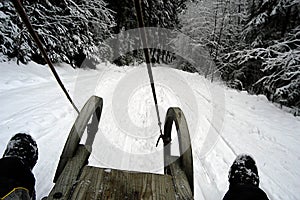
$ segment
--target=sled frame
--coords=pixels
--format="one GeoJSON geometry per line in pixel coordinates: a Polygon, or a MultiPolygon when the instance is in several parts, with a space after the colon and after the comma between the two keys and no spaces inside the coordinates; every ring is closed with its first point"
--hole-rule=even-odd
{"type": "Polygon", "coordinates": [[[164,161],[167,165],[164,169],[164,175],[108,169],[110,170],[88,166],[88,159],[92,150],[92,143],[97,132],[103,106],[103,101],[100,97],[92,96],[83,107],[72,128],[68,137],[60,158],[54,180],[55,184],[48,197],[43,198],[48,200],[57,199],[119,199],[123,197],[130,199],[172,199],[188,200],[193,199],[193,162],[189,131],[185,117],[180,108],[170,108],[168,109],[164,126],[164,161]],[[172,126],[174,122],[178,135],[180,153],[180,157],[172,156],[170,151],[172,126]],[[88,135],[85,144],[79,144],[86,127],[88,135]]]}

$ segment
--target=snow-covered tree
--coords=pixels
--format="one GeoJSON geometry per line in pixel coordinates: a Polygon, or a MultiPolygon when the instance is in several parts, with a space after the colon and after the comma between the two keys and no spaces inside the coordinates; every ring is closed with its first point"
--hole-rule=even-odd
{"type": "MultiPolygon", "coordinates": [[[[182,25],[180,32],[181,32],[191,38],[190,47],[185,47],[188,51],[183,52],[184,56],[189,58],[197,63],[195,70],[200,71],[206,75],[214,73],[216,69],[213,67],[211,60],[218,61],[222,54],[232,51],[236,44],[241,42],[240,34],[241,30],[240,24],[242,20],[245,4],[244,0],[202,0],[195,2],[190,2],[187,6],[186,11],[180,15],[180,21],[182,25]],[[199,55],[199,52],[203,54],[204,50],[208,51],[210,55],[205,54],[199,55]],[[208,62],[203,62],[204,57],[208,62]],[[200,61],[197,59],[202,58],[200,61]],[[194,52],[190,52],[192,49],[194,52]]],[[[183,41],[180,40],[184,37],[179,34],[177,38],[172,41],[177,48],[182,48],[183,41]]]]}
{"type": "Polygon", "coordinates": [[[273,0],[257,1],[255,0],[248,3],[247,14],[243,22],[243,30],[242,34],[245,45],[237,51],[229,52],[221,57],[222,63],[220,67],[224,79],[230,82],[236,82],[240,83],[240,87],[260,94],[265,94],[271,100],[279,103],[283,105],[300,107],[299,97],[300,91],[299,86],[300,78],[299,73],[300,69],[299,64],[300,57],[299,53],[300,47],[300,8],[300,2],[292,0],[273,0]]]}
{"type": "MultiPolygon", "coordinates": [[[[210,65],[204,65],[196,58],[199,58],[195,52],[196,47],[205,48],[209,53],[210,58],[214,61],[221,76],[230,86],[239,89],[243,89],[260,94],[264,94],[271,100],[287,106],[300,106],[299,67],[299,48],[300,43],[299,39],[300,13],[300,0],[254,0],[250,1],[244,0],[202,0],[197,2],[193,2],[189,4],[186,11],[179,17],[182,25],[180,31],[191,38],[190,42],[183,41],[187,39],[179,33],[176,39],[172,41],[176,47],[188,59],[195,61],[196,65],[191,66],[185,65],[181,68],[186,68],[190,71],[200,71],[206,75],[212,73],[210,65]],[[205,67],[199,70],[199,67],[205,67]]],[[[181,60],[177,59],[181,65],[181,60]]]]}
{"type": "Polygon", "coordinates": [[[9,1],[2,1],[0,4],[0,40],[1,44],[0,49],[0,61],[6,61],[13,57],[17,57],[21,62],[26,62],[30,60],[32,50],[28,43],[24,42],[29,39],[29,34],[23,30],[23,27],[14,8],[12,3],[9,1]]]}
{"type": "Polygon", "coordinates": [[[265,58],[265,62],[263,64],[263,69],[264,75],[255,85],[255,90],[259,93],[266,94],[270,100],[280,103],[281,105],[285,105],[291,107],[295,106],[299,108],[300,106],[300,25],[290,32],[287,36],[282,39],[278,41],[273,45],[267,48],[269,56],[265,58]]]}
{"type": "Polygon", "coordinates": [[[299,25],[300,16],[299,15],[299,8],[300,4],[299,0],[266,0],[262,1],[254,0],[248,2],[248,10],[247,15],[245,19],[245,26],[243,34],[245,38],[245,41],[249,43],[253,47],[260,47],[273,44],[273,40],[277,40],[283,37],[292,29],[299,25]]]}
{"type": "MultiPolygon", "coordinates": [[[[24,7],[34,28],[45,47],[52,62],[59,62],[63,61],[72,64],[76,66],[80,66],[83,60],[87,57],[92,57],[97,58],[94,55],[101,53],[102,42],[110,35],[110,29],[114,24],[113,18],[110,10],[106,8],[106,4],[101,0],[91,1],[80,0],[50,1],[24,0],[24,7]]],[[[6,0],[0,3],[0,11],[5,18],[1,19],[1,34],[5,36],[6,49],[2,48],[1,53],[6,55],[10,58],[16,57],[24,63],[31,59],[39,63],[45,63],[21,21],[13,7],[11,2],[6,0]],[[10,19],[7,23],[8,16],[10,19]],[[9,42],[13,45],[8,45],[9,42]]]]}
{"type": "MultiPolygon", "coordinates": [[[[185,3],[189,0],[141,0],[141,4],[143,12],[144,24],[147,27],[157,27],[173,29],[180,26],[178,16],[185,8],[185,3]]],[[[124,31],[131,29],[138,28],[137,17],[136,11],[134,5],[134,0],[118,0],[116,1],[109,1],[108,4],[109,8],[114,11],[114,16],[116,20],[116,25],[113,30],[116,35],[124,31]]],[[[151,49],[151,55],[153,62],[163,62],[167,61],[171,54],[165,50],[159,49],[151,49]]],[[[132,56],[137,58],[137,60],[140,60],[141,51],[135,51],[126,55],[128,56],[132,56]]],[[[132,58],[127,58],[123,57],[121,61],[117,60],[116,63],[119,64],[124,63],[125,60],[130,61],[136,60],[132,58]]],[[[162,37],[166,38],[165,36],[162,37]]]]}

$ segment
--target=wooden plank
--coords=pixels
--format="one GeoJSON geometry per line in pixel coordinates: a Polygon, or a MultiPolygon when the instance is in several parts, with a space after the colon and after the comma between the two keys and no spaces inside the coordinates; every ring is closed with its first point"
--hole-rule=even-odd
{"type": "Polygon", "coordinates": [[[160,200],[169,199],[171,200],[176,199],[175,192],[171,176],[167,175],[162,175],[146,173],[139,173],[117,170],[107,170],[89,166],[85,166],[83,171],[76,185],[73,193],[70,199],[75,200],[104,200],[113,199],[120,200],[118,199],[139,200],[141,199],[146,200],[160,200]]]}
{"type": "Polygon", "coordinates": [[[69,160],[63,171],[59,177],[55,185],[46,199],[48,200],[59,199],[67,199],[69,196],[74,183],[75,183],[78,177],[83,166],[87,164],[88,158],[90,154],[90,150],[89,150],[83,145],[79,145],[79,146],[74,157],[69,160]]]}

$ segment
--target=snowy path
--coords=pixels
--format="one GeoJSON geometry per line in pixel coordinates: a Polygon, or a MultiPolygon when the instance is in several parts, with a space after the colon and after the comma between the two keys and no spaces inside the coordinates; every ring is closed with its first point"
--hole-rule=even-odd
{"type": "MultiPolygon", "coordinates": [[[[154,68],[154,78],[157,84],[157,94],[162,120],[168,107],[173,106],[181,107],[187,118],[192,136],[192,143],[194,162],[195,199],[221,199],[228,188],[227,177],[229,168],[237,154],[246,153],[253,155],[257,162],[261,181],[261,186],[272,200],[296,200],[300,193],[299,173],[300,161],[300,119],[275,107],[262,96],[250,96],[245,93],[227,89],[216,83],[212,84],[201,76],[164,68],[154,68]]],[[[57,68],[67,88],[73,97],[77,106],[81,108],[86,100],[93,94],[100,96],[104,99],[104,107],[97,136],[96,136],[90,161],[91,165],[142,171],[161,173],[162,155],[162,145],[155,149],[157,134],[156,116],[153,110],[153,101],[145,68],[119,68],[111,65],[107,66],[101,65],[97,71],[89,70],[74,70],[65,65],[57,68]]],[[[52,186],[52,181],[61,151],[70,129],[77,115],[63,95],[47,68],[33,63],[27,66],[3,63],[0,66],[1,75],[0,88],[0,152],[4,151],[7,142],[11,136],[17,132],[27,132],[33,135],[37,140],[40,155],[38,163],[34,170],[37,180],[36,186],[38,199],[48,194],[52,186]]]]}

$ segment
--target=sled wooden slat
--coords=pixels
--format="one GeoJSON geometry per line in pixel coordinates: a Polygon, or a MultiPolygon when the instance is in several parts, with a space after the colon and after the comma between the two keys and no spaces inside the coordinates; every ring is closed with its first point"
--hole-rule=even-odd
{"type": "Polygon", "coordinates": [[[173,184],[172,177],[168,175],[162,175],[146,173],[139,173],[117,170],[112,169],[112,170],[103,169],[89,166],[85,166],[81,175],[77,183],[73,193],[70,199],[74,200],[91,199],[105,200],[112,199],[126,199],[131,200],[150,199],[152,200],[175,199],[175,193],[173,184]]]}
{"type": "Polygon", "coordinates": [[[83,145],[79,145],[79,146],[74,157],[69,160],[60,176],[57,181],[54,187],[51,191],[47,199],[47,200],[62,199],[67,199],[70,193],[74,183],[75,183],[82,168],[82,167],[86,165],[90,154],[90,150],[89,150],[83,145]]]}
{"type": "Polygon", "coordinates": [[[83,156],[88,156],[89,151],[80,146],[74,158],[69,161],[54,187],[46,200],[63,199],[81,200],[96,199],[100,200],[117,199],[125,199],[136,200],[145,199],[158,200],[162,199],[171,200],[175,199],[180,200],[193,200],[193,195],[186,175],[180,166],[180,158],[174,158],[175,162],[169,165],[169,169],[172,175],[164,174],[165,175],[146,173],[125,171],[113,169],[105,169],[96,167],[88,166],[83,163],[83,156]],[[80,164],[85,167],[80,171],[80,164]]]}

